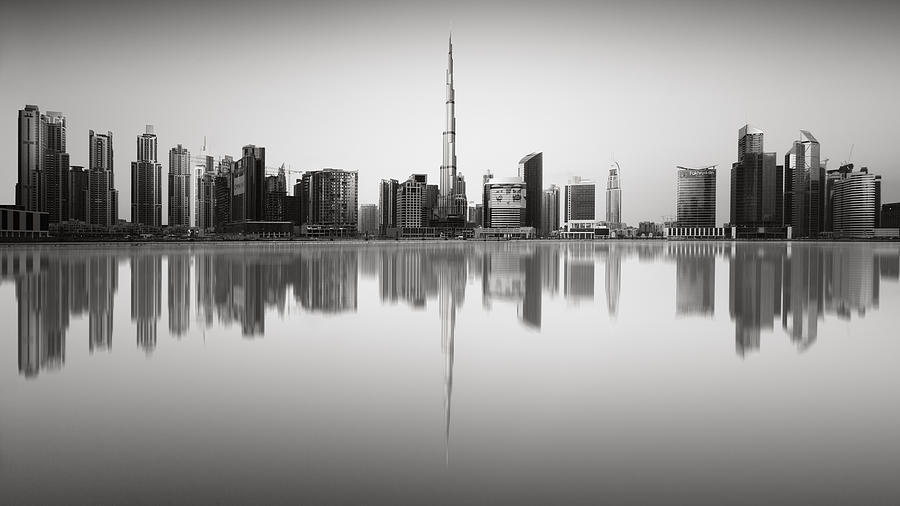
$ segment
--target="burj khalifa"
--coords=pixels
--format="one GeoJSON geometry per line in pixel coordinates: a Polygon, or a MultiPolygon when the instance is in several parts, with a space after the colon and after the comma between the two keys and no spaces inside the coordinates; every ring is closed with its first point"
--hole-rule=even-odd
{"type": "Polygon", "coordinates": [[[445,222],[465,221],[467,202],[464,192],[460,192],[461,187],[457,172],[455,141],[456,132],[455,111],[455,93],[453,77],[453,58],[452,35],[449,40],[448,53],[448,64],[446,76],[445,127],[443,134],[443,161],[440,172],[440,178],[438,214],[438,220],[445,222]]]}

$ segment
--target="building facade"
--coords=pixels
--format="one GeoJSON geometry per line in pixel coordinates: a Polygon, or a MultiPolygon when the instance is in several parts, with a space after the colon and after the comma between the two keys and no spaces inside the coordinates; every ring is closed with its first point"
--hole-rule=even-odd
{"type": "Polygon", "coordinates": [[[494,178],[485,186],[488,195],[487,222],[484,228],[515,228],[524,227],[527,213],[527,185],[523,178],[494,178]]]}
{"type": "Polygon", "coordinates": [[[423,174],[413,174],[405,181],[399,184],[396,196],[396,213],[394,221],[397,228],[417,228],[430,226],[430,210],[426,205],[427,195],[427,176],[423,174]]]}
{"type": "Polygon", "coordinates": [[[360,206],[359,215],[359,222],[358,229],[360,234],[374,235],[378,233],[378,206],[375,204],[364,204],[360,206]]]}
{"type": "Polygon", "coordinates": [[[112,132],[102,134],[89,130],[89,201],[87,207],[88,214],[87,219],[89,224],[105,227],[110,227],[118,221],[118,195],[114,185],[114,169],[113,136],[112,132]]]}
{"type": "Polygon", "coordinates": [[[82,166],[71,166],[69,173],[69,219],[87,223],[87,205],[89,201],[89,172],[82,166]]]}
{"type": "Polygon", "coordinates": [[[614,162],[611,166],[609,172],[606,195],[606,220],[609,227],[614,229],[621,228],[622,224],[621,213],[621,192],[620,167],[618,163],[614,162]]]}
{"type": "Polygon", "coordinates": [[[519,161],[518,168],[518,177],[525,181],[526,187],[526,213],[523,226],[534,227],[539,235],[543,235],[548,232],[542,229],[542,224],[541,220],[542,216],[543,182],[542,152],[534,152],[524,157],[519,161]]]}
{"type": "Polygon", "coordinates": [[[245,145],[242,150],[242,157],[235,161],[230,173],[231,179],[231,222],[256,221],[265,221],[265,148],[252,145],[245,145]]]}
{"type": "Polygon", "coordinates": [[[384,235],[387,229],[396,227],[397,211],[397,193],[399,185],[398,181],[394,179],[382,179],[379,184],[378,223],[378,233],[384,235]]]}
{"type": "Polygon", "coordinates": [[[888,228],[900,228],[900,202],[896,203],[891,203],[883,204],[881,208],[881,227],[888,228]]]}
{"type": "Polygon", "coordinates": [[[676,215],[677,227],[715,227],[716,213],[716,166],[711,166],[696,168],[677,166],[676,200],[676,215]]]}
{"type": "Polygon", "coordinates": [[[169,150],[168,198],[168,226],[190,227],[191,183],[190,166],[190,150],[179,144],[169,150]]]}
{"type": "Polygon", "coordinates": [[[574,176],[565,186],[564,222],[580,220],[595,220],[596,194],[596,186],[593,181],[574,176]]]}
{"type": "Polygon", "coordinates": [[[162,223],[161,214],[162,210],[161,193],[161,166],[157,159],[157,138],[152,125],[147,125],[144,134],[137,136],[137,152],[136,161],[131,163],[131,219],[133,223],[151,227],[160,227],[162,223]]]}
{"type": "Polygon", "coordinates": [[[327,168],[304,173],[302,186],[305,193],[301,198],[301,204],[306,208],[300,212],[306,219],[306,226],[315,227],[323,231],[327,234],[334,233],[342,235],[355,234],[358,221],[358,171],[332,168],[327,168]]]}
{"type": "Polygon", "coordinates": [[[31,211],[47,212],[49,223],[57,223],[69,219],[69,158],[66,145],[66,117],[58,112],[48,111],[43,115],[37,105],[28,105],[18,112],[18,140],[17,144],[18,178],[15,193],[15,203],[23,209],[31,211]]]}
{"type": "Polygon", "coordinates": [[[853,164],[847,164],[839,170],[840,177],[834,181],[834,186],[832,214],[833,232],[836,237],[849,237],[860,238],[873,236],[876,228],[881,228],[881,176],[869,173],[868,169],[864,167],[853,173],[853,164]]]}
{"type": "Polygon", "coordinates": [[[738,161],[732,165],[731,178],[731,210],[730,221],[732,225],[740,227],[781,227],[783,223],[783,196],[782,167],[777,165],[774,152],[764,153],[764,132],[749,125],[746,125],[739,130],[738,141],[738,161]]]}
{"type": "Polygon", "coordinates": [[[541,236],[547,236],[560,229],[560,188],[556,185],[552,185],[542,192],[541,215],[541,236]]]}
{"type": "Polygon", "coordinates": [[[784,168],[785,187],[784,192],[784,223],[792,227],[792,236],[802,238],[814,238],[829,228],[826,223],[826,190],[827,182],[826,169],[820,158],[820,144],[810,132],[801,129],[800,139],[795,141],[785,157],[784,168]]]}

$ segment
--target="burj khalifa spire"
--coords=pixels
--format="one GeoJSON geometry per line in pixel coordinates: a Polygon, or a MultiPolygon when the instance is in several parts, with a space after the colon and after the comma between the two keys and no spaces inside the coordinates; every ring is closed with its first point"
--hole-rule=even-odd
{"type": "Polygon", "coordinates": [[[457,209],[458,191],[455,139],[456,132],[455,113],[455,93],[453,75],[453,57],[452,34],[449,39],[448,52],[448,64],[446,74],[445,127],[443,134],[443,160],[440,172],[440,190],[439,216],[440,220],[446,220],[449,215],[457,215],[461,212],[457,209]]]}

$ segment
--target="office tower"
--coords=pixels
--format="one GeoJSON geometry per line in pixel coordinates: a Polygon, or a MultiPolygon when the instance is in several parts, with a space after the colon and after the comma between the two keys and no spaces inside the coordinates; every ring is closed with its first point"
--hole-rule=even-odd
{"type": "Polygon", "coordinates": [[[739,130],[738,145],[738,161],[732,165],[731,180],[731,213],[730,220],[732,225],[743,227],[781,227],[783,223],[783,189],[782,178],[775,160],[775,153],[764,153],[764,132],[749,125],[746,125],[739,130]]]}
{"type": "Polygon", "coordinates": [[[696,168],[677,166],[676,202],[676,218],[678,227],[687,227],[710,228],[715,227],[716,209],[716,166],[711,166],[696,168]]]}
{"type": "Polygon", "coordinates": [[[362,234],[375,235],[378,231],[378,206],[374,204],[364,204],[360,206],[358,231],[362,234]]]}
{"type": "Polygon", "coordinates": [[[331,168],[305,172],[303,178],[303,189],[305,193],[301,199],[303,206],[301,212],[306,218],[307,225],[322,227],[330,231],[345,233],[351,233],[356,232],[358,207],[358,171],[331,168]]]}
{"type": "Polygon", "coordinates": [[[168,198],[168,226],[190,227],[190,187],[191,183],[190,166],[190,153],[188,149],[180,144],[169,150],[168,198]]]}
{"type": "Polygon", "coordinates": [[[853,173],[853,164],[848,164],[843,166],[838,170],[839,178],[834,181],[834,186],[832,214],[833,232],[837,237],[870,237],[874,235],[874,229],[880,227],[881,190],[881,176],[869,173],[868,169],[864,167],[853,173]]]}
{"type": "Polygon", "coordinates": [[[132,202],[131,209],[132,223],[153,227],[158,227],[162,226],[161,217],[162,206],[161,199],[161,165],[157,160],[157,139],[152,125],[147,125],[145,132],[137,137],[137,160],[131,163],[131,194],[132,202]]]}
{"type": "Polygon", "coordinates": [[[552,185],[547,189],[542,191],[541,216],[541,225],[542,235],[547,236],[551,233],[559,229],[560,222],[559,218],[560,192],[558,185],[552,185]]]}
{"type": "Polygon", "coordinates": [[[460,192],[458,187],[457,166],[455,143],[456,130],[455,115],[455,91],[453,77],[453,54],[451,37],[448,47],[448,64],[446,74],[445,127],[443,134],[443,160],[440,171],[439,197],[437,207],[437,216],[439,221],[456,220],[463,218],[467,200],[464,193],[460,192]]]}
{"type": "Polygon", "coordinates": [[[287,185],[284,164],[282,164],[276,175],[268,176],[265,177],[265,221],[288,221],[286,211],[287,185]]]}
{"type": "Polygon", "coordinates": [[[542,229],[541,218],[543,182],[542,175],[542,152],[536,152],[525,156],[519,161],[518,168],[518,177],[524,180],[526,187],[526,213],[523,226],[534,227],[539,235],[544,235],[548,232],[542,229]]]}
{"type": "Polygon", "coordinates": [[[232,192],[230,217],[232,222],[253,221],[263,221],[265,217],[265,148],[252,145],[243,146],[241,159],[235,161],[231,171],[231,188],[232,192]]]}
{"type": "Polygon", "coordinates": [[[900,228],[900,203],[887,203],[882,205],[881,209],[880,226],[884,228],[900,228]]]}
{"type": "Polygon", "coordinates": [[[66,118],[61,113],[52,111],[42,114],[36,105],[28,105],[18,112],[18,181],[16,185],[16,204],[27,210],[47,212],[51,223],[58,223],[68,219],[69,209],[69,183],[68,179],[69,165],[69,157],[66,147],[66,118]]]}
{"type": "Polygon", "coordinates": [[[621,215],[621,197],[620,174],[620,168],[618,162],[613,162],[609,171],[606,196],[606,219],[607,223],[610,228],[621,228],[622,224],[621,215]]]}
{"type": "Polygon", "coordinates": [[[565,186],[565,197],[564,220],[566,223],[577,220],[595,220],[595,212],[596,185],[593,181],[575,176],[565,186]]]}
{"type": "Polygon", "coordinates": [[[112,133],[100,134],[90,129],[89,134],[89,187],[88,220],[90,224],[108,228],[117,222],[117,210],[118,202],[117,193],[114,186],[113,139],[112,133]]]}
{"type": "Polygon", "coordinates": [[[399,185],[398,181],[394,179],[382,179],[379,184],[379,202],[378,207],[379,211],[378,222],[378,233],[384,235],[388,229],[397,227],[396,221],[397,211],[397,193],[399,185]]]}
{"type": "Polygon", "coordinates": [[[216,231],[221,232],[225,224],[231,222],[231,179],[230,175],[234,162],[231,156],[226,155],[219,160],[214,178],[214,214],[213,225],[216,231]]]}
{"type": "Polygon", "coordinates": [[[428,226],[430,217],[428,215],[429,210],[426,205],[427,176],[424,174],[413,174],[405,181],[399,184],[396,196],[396,214],[394,220],[398,228],[415,228],[428,226]]]}
{"type": "Polygon", "coordinates": [[[197,177],[196,183],[197,189],[197,227],[202,232],[212,230],[215,226],[216,204],[216,174],[213,172],[205,172],[197,177]]]}
{"type": "Polygon", "coordinates": [[[826,175],[825,166],[820,159],[820,144],[810,132],[801,129],[800,139],[795,141],[785,157],[784,169],[785,173],[785,214],[785,223],[791,225],[793,237],[809,237],[814,238],[826,230],[826,175]]]}
{"type": "Polygon", "coordinates": [[[493,228],[514,228],[524,226],[527,210],[527,184],[522,178],[515,178],[495,178],[485,185],[488,196],[487,219],[486,227],[493,228]]]}
{"type": "Polygon", "coordinates": [[[69,219],[83,222],[87,222],[87,204],[89,200],[88,194],[89,188],[89,172],[85,170],[83,166],[71,166],[69,174],[69,219]]]}

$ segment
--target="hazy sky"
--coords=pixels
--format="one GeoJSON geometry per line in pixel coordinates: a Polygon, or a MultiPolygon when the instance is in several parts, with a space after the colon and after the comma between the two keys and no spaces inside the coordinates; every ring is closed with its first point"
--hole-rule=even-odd
{"type": "Polygon", "coordinates": [[[360,170],[360,203],[377,202],[377,180],[386,177],[405,179],[411,172],[424,172],[437,184],[441,152],[447,32],[453,29],[457,96],[458,167],[473,187],[487,168],[499,176],[515,175],[517,160],[531,151],[544,151],[544,186],[578,175],[598,179],[602,191],[613,155],[622,167],[623,219],[632,224],[674,214],[675,165],[718,165],[718,222],[728,220],[729,169],[736,156],[737,129],[748,121],[766,132],[765,147],[781,159],[801,127],[814,133],[834,168],[855,144],[852,161],[884,176],[883,201],[900,201],[900,176],[896,143],[900,135],[900,2],[655,1],[597,2],[368,2],[340,1],[318,2],[134,2],[85,0],[78,2],[11,2],[0,7],[0,143],[7,167],[0,177],[0,202],[13,202],[16,178],[16,114],[27,102],[66,113],[72,164],[87,165],[87,130],[114,131],[116,185],[120,192],[120,216],[130,218],[130,162],[135,156],[135,138],[148,123],[156,126],[164,172],[168,171],[168,148],[179,142],[198,152],[205,134],[213,154],[239,154],[241,146],[251,143],[267,147],[267,165],[286,163],[298,171],[329,166],[360,170]]]}

